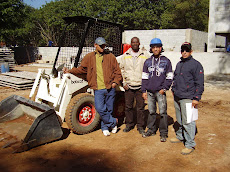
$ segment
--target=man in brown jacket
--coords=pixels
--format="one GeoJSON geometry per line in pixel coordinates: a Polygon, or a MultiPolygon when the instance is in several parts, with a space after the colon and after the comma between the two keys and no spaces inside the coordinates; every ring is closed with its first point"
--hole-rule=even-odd
{"type": "Polygon", "coordinates": [[[87,78],[88,84],[94,91],[95,99],[95,106],[97,111],[100,115],[102,120],[101,123],[101,127],[102,131],[105,136],[109,136],[110,134],[109,129],[112,129],[112,133],[117,133],[117,122],[116,118],[112,117],[113,107],[115,95],[115,89],[116,85],[118,85],[122,78],[121,73],[119,66],[115,57],[112,53],[105,53],[106,42],[104,38],[100,37],[95,40],[95,45],[96,50],[88,54],[84,57],[79,67],[78,68],[74,67],[69,70],[66,68],[63,69],[64,73],[70,73],[75,75],[80,74],[87,74],[87,78]]]}

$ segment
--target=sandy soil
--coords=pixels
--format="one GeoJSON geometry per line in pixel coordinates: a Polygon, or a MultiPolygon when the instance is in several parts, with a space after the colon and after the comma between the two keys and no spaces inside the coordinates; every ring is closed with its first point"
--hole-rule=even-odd
{"type": "MultiPolygon", "coordinates": [[[[0,171],[5,172],[24,172],[53,171],[57,172],[80,171],[117,171],[121,172],[126,171],[163,171],[167,172],[176,171],[180,172],[189,171],[195,171],[212,172],[219,171],[224,172],[230,171],[230,97],[229,80],[223,82],[211,81],[205,83],[205,90],[199,108],[199,118],[197,122],[198,132],[195,139],[197,144],[196,149],[191,155],[181,155],[180,152],[184,147],[182,143],[173,144],[168,141],[164,143],[160,142],[159,131],[156,136],[148,138],[142,138],[135,128],[128,133],[121,132],[126,125],[121,125],[117,134],[113,134],[109,137],[105,137],[100,130],[84,135],[78,135],[71,133],[64,139],[37,147],[23,153],[11,154],[13,148],[0,148],[0,171]]],[[[173,124],[176,121],[172,95],[169,91],[167,94],[169,122],[169,139],[175,136],[173,124]]],[[[0,101],[13,94],[19,95],[28,98],[30,90],[26,90],[18,91],[10,88],[0,87],[0,101]]],[[[62,127],[67,130],[65,122],[62,127]]],[[[4,146],[4,142],[0,142],[0,146],[4,146]]]]}

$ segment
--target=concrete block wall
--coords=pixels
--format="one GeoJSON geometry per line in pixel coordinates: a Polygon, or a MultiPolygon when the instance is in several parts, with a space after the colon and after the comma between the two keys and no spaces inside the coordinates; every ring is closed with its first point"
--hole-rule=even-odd
{"type": "Polygon", "coordinates": [[[128,43],[129,44],[131,43],[131,39],[134,37],[138,37],[140,40],[141,47],[143,47],[143,46],[147,49],[149,49],[149,44],[151,40],[151,39],[155,37],[155,31],[153,30],[127,30],[123,32],[122,39],[122,43],[124,44],[128,43]]]}
{"type": "Polygon", "coordinates": [[[165,51],[180,51],[178,47],[184,42],[185,42],[186,35],[185,34],[186,30],[184,29],[164,29],[160,30],[128,30],[124,31],[123,36],[123,42],[121,43],[126,43],[130,44],[133,37],[138,37],[140,40],[141,47],[145,47],[148,51],[149,50],[149,46],[151,39],[156,38],[156,37],[161,39],[163,44],[163,49],[164,47],[165,51]]]}
{"type": "MultiPolygon", "coordinates": [[[[42,61],[50,63],[54,63],[54,61],[56,57],[58,49],[58,47],[38,47],[38,55],[41,55],[42,59],[42,61]]],[[[61,61],[64,61],[68,63],[71,63],[70,60],[75,58],[77,54],[78,51],[78,47],[66,47],[62,49],[61,50],[59,54],[59,58],[60,56],[63,60],[61,61]]],[[[82,53],[81,57],[85,56],[89,51],[93,51],[96,49],[93,47],[83,47],[82,52],[82,53]]]]}
{"type": "Polygon", "coordinates": [[[207,33],[196,30],[189,29],[189,31],[188,29],[190,35],[188,41],[189,39],[188,43],[189,41],[192,45],[193,51],[196,52],[205,52],[205,49],[207,52],[207,47],[208,35],[207,33]]]}
{"type": "Polygon", "coordinates": [[[58,49],[58,47],[38,47],[38,55],[41,55],[42,58],[40,59],[46,62],[53,63],[55,59],[58,49]]]}
{"type": "Polygon", "coordinates": [[[180,46],[183,42],[187,41],[186,38],[186,30],[184,29],[165,29],[161,30],[156,30],[156,37],[161,39],[163,44],[163,47],[165,51],[180,51],[180,46]]]}
{"type": "MultiPolygon", "coordinates": [[[[123,36],[122,43],[129,43],[130,45],[131,39],[131,38],[136,36],[140,39],[141,47],[145,47],[148,51],[149,50],[149,46],[151,39],[156,38],[156,37],[161,39],[163,44],[163,47],[165,51],[173,51],[178,52],[180,51],[180,47],[183,42],[191,42],[193,46],[193,51],[196,52],[205,52],[208,40],[208,33],[196,30],[190,29],[160,29],[158,30],[128,30],[124,31],[123,36]]],[[[215,39],[219,46],[225,46],[225,37],[217,35],[215,39]]]]}

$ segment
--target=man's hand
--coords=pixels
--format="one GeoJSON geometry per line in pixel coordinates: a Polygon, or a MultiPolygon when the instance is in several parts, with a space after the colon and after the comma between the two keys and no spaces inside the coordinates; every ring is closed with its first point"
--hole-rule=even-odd
{"type": "Polygon", "coordinates": [[[128,90],[129,89],[128,84],[127,83],[126,85],[122,87],[126,90],[128,90]]]}
{"type": "Polygon", "coordinates": [[[115,88],[117,84],[116,83],[112,83],[112,88],[115,88]]]}
{"type": "Polygon", "coordinates": [[[164,93],[166,92],[162,89],[158,92],[162,95],[166,94],[164,93]]]}
{"type": "Polygon", "coordinates": [[[144,100],[147,100],[147,93],[142,93],[142,96],[144,100]]]}
{"type": "Polygon", "coordinates": [[[62,71],[64,72],[62,73],[70,73],[68,68],[64,67],[63,67],[62,71]]]}
{"type": "Polygon", "coordinates": [[[195,108],[199,103],[200,102],[196,100],[192,100],[192,107],[194,107],[195,108]]]}

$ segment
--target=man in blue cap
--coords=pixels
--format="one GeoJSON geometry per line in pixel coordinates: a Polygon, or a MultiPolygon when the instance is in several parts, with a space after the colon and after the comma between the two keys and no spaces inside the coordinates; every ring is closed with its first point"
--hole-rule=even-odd
{"type": "Polygon", "coordinates": [[[64,73],[71,73],[75,75],[80,74],[87,74],[87,78],[88,84],[94,91],[95,99],[95,106],[97,111],[100,115],[102,120],[101,121],[101,127],[102,131],[105,136],[109,136],[110,134],[109,130],[111,129],[113,134],[117,132],[117,118],[112,117],[113,107],[115,96],[115,88],[120,82],[122,78],[121,73],[118,62],[113,54],[108,52],[105,50],[106,46],[106,42],[104,38],[98,37],[95,41],[94,47],[97,49],[95,51],[88,54],[84,57],[79,67],[78,68],[74,67],[69,70],[66,68],[63,69],[64,73]]]}
{"type": "Polygon", "coordinates": [[[143,69],[142,78],[142,87],[141,89],[143,94],[142,95],[145,100],[148,100],[148,107],[149,113],[147,123],[148,130],[142,136],[144,138],[155,135],[157,130],[156,122],[157,116],[156,109],[156,102],[158,102],[159,112],[161,117],[159,126],[160,136],[160,141],[165,143],[168,136],[168,124],[166,92],[170,87],[172,83],[173,76],[171,63],[169,59],[161,54],[162,50],[162,41],[158,38],[153,38],[150,43],[150,50],[153,54],[150,58],[145,61],[143,69]]]}

